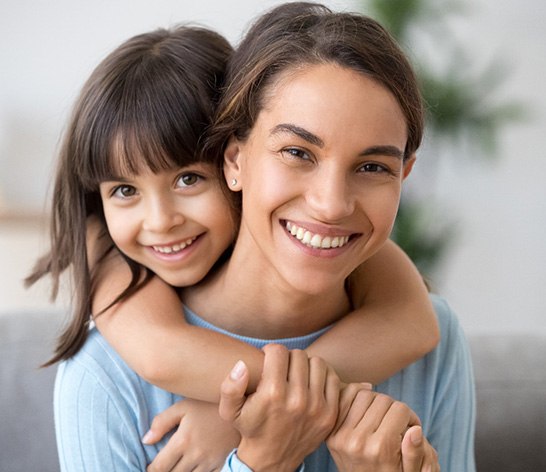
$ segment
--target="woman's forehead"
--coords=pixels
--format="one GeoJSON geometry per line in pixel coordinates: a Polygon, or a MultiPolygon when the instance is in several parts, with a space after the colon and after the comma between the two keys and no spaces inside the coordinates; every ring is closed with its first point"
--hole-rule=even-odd
{"type": "Polygon", "coordinates": [[[364,135],[373,130],[376,135],[391,139],[394,133],[401,138],[399,145],[404,145],[407,138],[407,128],[405,116],[395,96],[378,81],[358,71],[335,64],[314,64],[302,69],[292,70],[281,76],[269,89],[264,106],[261,110],[255,125],[259,126],[267,124],[268,132],[279,128],[279,124],[288,125],[280,128],[295,127],[311,131],[318,136],[328,136],[335,130],[344,133],[350,129],[354,129],[364,135]],[[342,120],[347,121],[342,128],[338,129],[342,120]]]}

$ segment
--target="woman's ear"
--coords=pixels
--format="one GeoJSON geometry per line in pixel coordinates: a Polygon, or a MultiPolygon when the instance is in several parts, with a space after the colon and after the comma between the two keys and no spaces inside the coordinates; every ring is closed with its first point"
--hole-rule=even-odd
{"type": "Polygon", "coordinates": [[[416,161],[416,156],[417,155],[413,154],[410,156],[404,161],[403,166],[403,180],[404,180],[409,176],[416,161]]]}
{"type": "Polygon", "coordinates": [[[241,153],[240,141],[232,136],[229,140],[224,152],[224,174],[228,187],[233,191],[241,191],[241,167],[240,165],[241,153]]]}

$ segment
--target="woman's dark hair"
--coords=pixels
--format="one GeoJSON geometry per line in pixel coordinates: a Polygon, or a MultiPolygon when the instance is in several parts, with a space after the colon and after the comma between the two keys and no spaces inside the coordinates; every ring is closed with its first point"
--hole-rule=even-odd
{"type": "MultiPolygon", "coordinates": [[[[102,237],[108,239],[106,255],[114,246],[107,233],[99,190],[100,182],[146,167],[155,172],[175,166],[179,167],[206,160],[206,155],[199,152],[201,137],[210,123],[217,104],[219,91],[224,81],[225,67],[232,50],[228,42],[220,35],[202,27],[180,26],[171,30],[161,29],[133,37],[118,47],[99,64],[86,82],[74,107],[60,150],[54,186],[50,227],[51,248],[49,254],[40,259],[26,281],[29,286],[48,273],[53,279],[52,298],[56,299],[61,275],[67,268],[71,268],[73,288],[73,316],[59,337],[54,355],[46,365],[71,357],[80,349],[87,337],[93,287],[93,275],[89,270],[86,247],[86,228],[89,217],[93,215],[102,223],[102,237]]],[[[151,273],[132,260],[125,258],[133,275],[131,284],[112,304],[130,295],[150,279],[151,273]]]]}
{"type": "Polygon", "coordinates": [[[282,4],[258,18],[252,26],[230,59],[226,76],[226,88],[218,108],[214,124],[203,151],[208,155],[215,155],[218,160],[223,160],[223,150],[231,136],[244,140],[248,135],[267,99],[270,88],[283,72],[300,69],[309,65],[328,63],[340,65],[366,75],[384,86],[393,94],[400,106],[406,120],[408,135],[405,151],[406,158],[412,155],[420,145],[423,133],[424,119],[422,99],[414,72],[405,55],[391,35],[376,21],[361,14],[345,13],[335,13],[323,5],[304,2],[282,4]]]}

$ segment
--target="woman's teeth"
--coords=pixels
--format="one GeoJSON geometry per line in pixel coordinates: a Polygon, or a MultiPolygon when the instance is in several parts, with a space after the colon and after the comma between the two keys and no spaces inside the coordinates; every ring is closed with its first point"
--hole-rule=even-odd
{"type": "Polygon", "coordinates": [[[293,236],[304,244],[310,247],[322,249],[339,248],[344,246],[349,240],[349,236],[325,236],[311,232],[290,222],[286,222],[286,228],[293,236]]]}
{"type": "Polygon", "coordinates": [[[165,254],[177,253],[184,249],[190,245],[195,241],[196,237],[192,237],[194,238],[190,238],[183,242],[175,244],[171,246],[152,246],[153,249],[158,252],[165,254]]]}

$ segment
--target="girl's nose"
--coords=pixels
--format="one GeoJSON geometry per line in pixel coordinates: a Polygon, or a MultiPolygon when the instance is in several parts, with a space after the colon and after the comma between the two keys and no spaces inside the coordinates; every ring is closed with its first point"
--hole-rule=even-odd
{"type": "Polygon", "coordinates": [[[167,232],[174,227],[184,223],[185,219],[183,214],[178,209],[174,203],[170,198],[155,198],[148,202],[146,208],[146,214],[143,223],[143,228],[148,231],[155,232],[167,232]]]}

